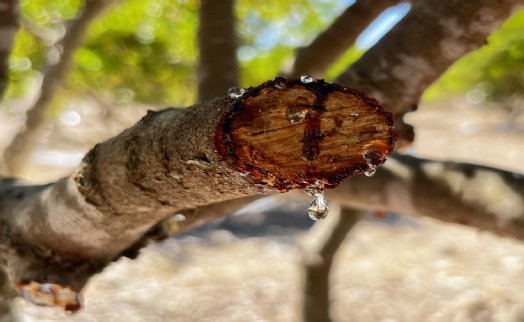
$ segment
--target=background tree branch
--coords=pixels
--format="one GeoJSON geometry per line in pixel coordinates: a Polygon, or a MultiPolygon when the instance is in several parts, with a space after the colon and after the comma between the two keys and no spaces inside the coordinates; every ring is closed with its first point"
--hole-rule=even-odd
{"type": "Polygon", "coordinates": [[[0,0],[0,37],[1,41],[0,50],[0,101],[2,98],[8,83],[9,65],[9,58],[13,45],[16,33],[19,27],[19,2],[16,0],[0,0]]]}
{"type": "Polygon", "coordinates": [[[63,38],[57,46],[61,48],[61,55],[56,63],[48,66],[43,78],[39,96],[33,105],[27,112],[25,125],[18,133],[4,152],[4,156],[7,167],[11,175],[19,175],[21,172],[31,150],[32,145],[39,135],[41,127],[45,124],[47,111],[57,91],[61,88],[72,63],[73,56],[76,51],[83,43],[90,25],[104,10],[111,2],[104,0],[86,0],[83,8],[79,13],[77,18],[70,23],[63,38]]]}
{"type": "Polygon", "coordinates": [[[413,128],[402,121],[404,113],[416,110],[421,96],[425,89],[447,70],[459,58],[485,44],[489,35],[499,28],[506,19],[518,9],[523,7],[524,3],[518,0],[506,0],[495,2],[487,0],[473,1],[461,1],[457,0],[441,2],[426,0],[418,0],[413,2],[411,10],[383,39],[370,49],[356,62],[337,78],[336,82],[368,92],[394,113],[396,120],[396,127],[400,134],[401,144],[405,145],[411,143],[414,137],[413,128]]]}
{"type": "Polygon", "coordinates": [[[219,1],[209,0],[203,0],[200,2],[199,17],[198,42],[199,49],[198,82],[198,101],[203,101],[218,97],[225,95],[230,87],[238,86],[238,63],[236,53],[236,42],[234,7],[234,0],[228,0],[219,1]]]}
{"type": "Polygon", "coordinates": [[[314,226],[311,231],[301,243],[303,267],[303,275],[304,293],[302,307],[302,321],[312,322],[321,321],[332,321],[330,313],[330,272],[336,254],[349,232],[360,219],[362,216],[362,211],[352,209],[346,207],[342,208],[338,205],[331,205],[333,210],[325,221],[314,226]]]}
{"type": "Polygon", "coordinates": [[[371,208],[415,216],[421,215],[431,217],[445,222],[463,224],[506,237],[524,240],[524,177],[505,171],[476,165],[425,160],[397,154],[389,158],[387,162],[372,179],[360,176],[344,181],[337,189],[327,192],[327,197],[346,206],[364,209],[371,208]]]}
{"type": "Polygon", "coordinates": [[[309,74],[316,78],[322,78],[328,68],[337,61],[340,56],[354,44],[357,38],[379,14],[389,7],[397,4],[405,0],[383,0],[377,1],[359,0],[350,6],[339,16],[335,20],[330,26],[321,33],[307,46],[298,49],[290,76],[295,78],[309,74]]]}

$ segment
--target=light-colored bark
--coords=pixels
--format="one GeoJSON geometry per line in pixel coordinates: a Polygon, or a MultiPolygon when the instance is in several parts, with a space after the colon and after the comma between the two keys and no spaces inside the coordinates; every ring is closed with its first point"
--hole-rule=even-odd
{"type": "Polygon", "coordinates": [[[386,9],[406,0],[358,0],[350,6],[326,29],[313,40],[311,44],[297,50],[296,56],[290,76],[293,77],[298,77],[309,74],[317,78],[323,77],[327,69],[336,62],[339,57],[354,44],[356,39],[375,18],[386,9]]]}
{"type": "Polygon", "coordinates": [[[499,1],[483,0],[458,0],[446,1],[418,0],[413,2],[411,10],[382,40],[369,50],[355,63],[337,78],[336,82],[368,92],[395,115],[397,129],[404,144],[412,142],[414,136],[412,127],[403,122],[402,118],[405,113],[416,110],[421,96],[425,89],[439,77],[459,58],[485,44],[489,35],[499,28],[506,19],[518,9],[524,7],[524,0],[503,0],[499,1]]]}
{"type": "Polygon", "coordinates": [[[41,128],[45,124],[47,111],[56,93],[62,86],[72,63],[73,56],[79,46],[81,46],[87,33],[89,25],[101,14],[110,2],[106,0],[86,0],[84,7],[79,14],[77,18],[70,23],[63,38],[58,45],[61,47],[61,55],[56,63],[48,66],[43,78],[39,96],[32,107],[27,112],[25,126],[19,131],[4,153],[5,160],[8,170],[11,175],[20,175],[23,168],[32,148],[33,143],[39,137],[41,128]]]}
{"type": "Polygon", "coordinates": [[[198,39],[199,52],[198,79],[198,101],[203,101],[225,95],[229,88],[238,86],[238,62],[236,54],[236,42],[234,7],[235,0],[223,0],[219,1],[211,0],[200,0],[198,39]]]}

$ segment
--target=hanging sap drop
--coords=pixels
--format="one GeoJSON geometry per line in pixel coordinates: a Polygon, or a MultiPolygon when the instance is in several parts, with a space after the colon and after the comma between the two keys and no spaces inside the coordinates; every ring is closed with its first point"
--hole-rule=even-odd
{"type": "Polygon", "coordinates": [[[372,168],[364,172],[364,174],[368,177],[372,177],[376,174],[376,170],[377,171],[375,167],[372,167],[372,168]]]}
{"type": "Polygon", "coordinates": [[[373,177],[376,173],[378,166],[379,165],[375,165],[372,163],[373,159],[372,157],[373,153],[371,152],[366,152],[363,156],[364,159],[366,160],[368,168],[364,173],[367,177],[373,177]]]}
{"type": "Polygon", "coordinates": [[[305,84],[308,84],[313,82],[314,80],[314,78],[310,75],[302,75],[300,78],[301,82],[305,84]]]}
{"type": "Polygon", "coordinates": [[[324,219],[328,214],[329,211],[328,206],[323,193],[316,195],[310,204],[308,210],[308,214],[310,218],[316,221],[324,219]]]}
{"type": "Polygon", "coordinates": [[[287,108],[286,113],[286,117],[288,121],[292,124],[298,124],[303,122],[306,116],[307,112],[307,108],[300,106],[291,106],[287,108]]]}
{"type": "Polygon", "coordinates": [[[324,195],[324,186],[322,182],[318,181],[304,190],[309,195],[314,197],[308,208],[308,214],[310,218],[316,221],[324,219],[328,215],[329,209],[326,201],[324,195]]]}
{"type": "Polygon", "coordinates": [[[230,98],[232,98],[236,99],[241,97],[245,92],[246,91],[242,88],[234,87],[231,88],[230,87],[227,93],[230,98]]]}

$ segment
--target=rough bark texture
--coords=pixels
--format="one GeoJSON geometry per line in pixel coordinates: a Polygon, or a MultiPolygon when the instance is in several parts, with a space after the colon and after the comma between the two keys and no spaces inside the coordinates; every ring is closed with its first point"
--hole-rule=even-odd
{"type": "Polygon", "coordinates": [[[27,112],[27,117],[25,125],[15,137],[4,153],[5,161],[11,175],[19,175],[22,170],[30,152],[32,144],[39,135],[40,129],[45,122],[47,110],[57,90],[61,88],[63,83],[72,63],[73,56],[76,50],[83,42],[89,26],[103,11],[110,2],[103,0],[87,0],[83,9],[75,20],[68,26],[65,34],[59,45],[63,48],[58,63],[49,66],[45,72],[39,96],[35,103],[27,112]]]}
{"type": "Polygon", "coordinates": [[[485,44],[489,35],[497,29],[511,14],[524,5],[521,0],[509,0],[493,1],[489,0],[467,1],[458,0],[446,1],[419,0],[414,2],[410,12],[377,44],[365,53],[363,57],[337,78],[337,82],[368,92],[395,115],[396,127],[404,144],[409,144],[413,139],[413,128],[402,121],[402,116],[406,113],[415,110],[424,90],[458,59],[467,53],[485,44]]]}
{"type": "Polygon", "coordinates": [[[236,41],[234,7],[234,0],[223,0],[219,1],[211,0],[200,0],[198,42],[200,56],[198,70],[198,101],[203,101],[222,96],[226,93],[229,88],[234,87],[238,85],[238,62],[236,56],[236,41]]]}
{"type": "Polygon", "coordinates": [[[310,322],[325,321],[332,321],[330,314],[330,284],[329,279],[331,269],[335,255],[345,239],[348,233],[359,220],[362,214],[360,211],[347,208],[340,209],[340,206],[338,211],[330,213],[329,217],[323,222],[315,226],[308,235],[307,240],[302,247],[303,251],[303,268],[304,292],[302,308],[302,321],[310,322]]]}
{"type": "Polygon", "coordinates": [[[221,98],[184,109],[170,109],[159,112],[150,112],[137,124],[116,137],[95,146],[85,157],[81,165],[72,175],[53,184],[36,186],[24,186],[13,180],[5,179],[0,186],[0,221],[6,228],[5,240],[1,242],[16,251],[5,259],[11,280],[47,282],[70,286],[76,290],[80,290],[90,276],[121,255],[135,252],[144,242],[143,236],[154,235],[154,225],[172,213],[186,214],[182,221],[186,227],[200,220],[200,216],[212,215],[217,212],[203,206],[231,199],[299,187],[305,182],[324,181],[314,170],[319,168],[327,186],[335,186],[343,177],[363,171],[360,166],[363,151],[371,151],[372,155],[367,160],[373,167],[383,163],[386,155],[391,151],[395,136],[390,115],[382,110],[375,101],[350,89],[317,81],[305,84],[297,80],[289,80],[286,88],[278,88],[273,80],[249,90],[240,98],[221,98]],[[332,107],[338,112],[344,109],[362,108],[363,118],[366,128],[375,127],[377,131],[345,131],[343,123],[335,126],[342,130],[333,132],[333,125],[317,128],[320,134],[332,132],[332,140],[316,142],[317,137],[308,137],[300,124],[292,124],[280,132],[270,127],[260,129],[260,124],[269,124],[279,117],[286,120],[286,108],[304,103],[300,99],[304,93],[325,93],[328,99],[308,106],[314,114],[316,109],[327,110],[316,116],[321,124],[331,123],[336,112],[328,113],[332,107]],[[303,157],[303,146],[315,141],[321,154],[326,146],[331,157],[347,153],[341,146],[345,140],[353,140],[355,135],[361,139],[351,147],[357,151],[358,161],[347,163],[345,167],[332,167],[332,175],[318,164],[323,160],[302,160],[302,168],[284,164],[275,172],[275,159],[303,157]],[[268,149],[270,157],[261,153],[242,155],[236,153],[240,138],[243,147],[257,151],[256,138],[262,134],[275,135],[274,146],[268,149]],[[231,150],[222,148],[225,140],[233,146],[231,150]],[[256,122],[244,122],[248,112],[256,122]],[[334,94],[337,104],[331,105],[329,98],[334,94]],[[205,207],[201,214],[190,209],[205,207]],[[304,174],[298,178],[294,176],[296,171],[304,174]],[[279,147],[288,146],[292,153],[279,147]],[[250,162],[251,167],[238,167],[250,162]]]}
{"type": "Polygon", "coordinates": [[[2,98],[8,83],[9,63],[9,58],[16,33],[19,27],[19,22],[18,18],[19,12],[19,4],[17,0],[0,0],[0,73],[0,101],[2,98]]]}
{"type": "Polygon", "coordinates": [[[309,74],[315,77],[322,77],[327,69],[348,49],[352,46],[359,35],[376,17],[386,9],[403,1],[404,0],[382,0],[378,1],[364,0],[358,0],[344,11],[330,26],[315,38],[311,44],[298,50],[296,56],[292,71],[290,74],[293,77],[309,74]]]}

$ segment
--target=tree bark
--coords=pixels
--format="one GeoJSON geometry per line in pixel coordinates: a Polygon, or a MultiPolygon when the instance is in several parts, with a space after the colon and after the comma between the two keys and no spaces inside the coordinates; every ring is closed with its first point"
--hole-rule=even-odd
{"type": "Polygon", "coordinates": [[[504,237],[510,237],[524,241],[524,176],[497,169],[475,165],[450,162],[438,162],[395,154],[389,158],[387,163],[379,169],[373,179],[357,176],[345,181],[336,189],[327,191],[326,197],[342,205],[364,209],[372,208],[380,210],[415,216],[427,216],[446,222],[466,225],[497,234],[504,237]]]}
{"type": "Polygon", "coordinates": [[[238,62],[236,54],[236,40],[235,25],[236,19],[234,15],[234,0],[223,0],[219,1],[211,0],[204,0],[200,1],[199,18],[198,41],[199,50],[198,81],[198,101],[200,102],[225,95],[229,88],[238,86],[238,62]]]}
{"type": "MultiPolygon", "coordinates": [[[[159,112],[150,112],[137,124],[116,137],[95,146],[85,157],[80,167],[70,176],[48,185],[25,186],[12,179],[3,179],[0,183],[0,223],[5,230],[0,245],[6,245],[12,253],[3,255],[11,281],[38,281],[70,286],[79,291],[90,276],[99,271],[109,262],[139,247],[156,223],[174,213],[185,213],[184,225],[189,226],[201,219],[198,212],[190,213],[192,209],[231,199],[315,185],[333,187],[346,177],[380,166],[392,150],[396,136],[390,114],[386,112],[372,99],[354,90],[320,81],[305,82],[279,79],[250,89],[240,97],[215,99],[186,109],[170,109],[159,112]],[[304,120],[292,123],[286,111],[297,107],[304,109],[304,120]],[[359,113],[358,119],[347,122],[336,121],[349,113],[359,113]]],[[[209,205],[208,214],[215,213],[209,205]]]]}
{"type": "Polygon", "coordinates": [[[290,77],[298,77],[309,74],[319,78],[323,76],[328,68],[348,49],[352,46],[357,38],[379,14],[389,7],[393,6],[406,0],[382,0],[378,1],[362,0],[357,0],[354,4],[348,7],[331,25],[315,38],[311,44],[306,47],[298,48],[292,71],[290,77]]]}
{"type": "Polygon", "coordinates": [[[9,65],[9,58],[13,45],[15,36],[19,26],[19,2],[16,0],[0,0],[0,37],[1,41],[0,46],[0,101],[2,98],[8,83],[9,65]]]}
{"type": "Polygon", "coordinates": [[[524,5],[521,0],[511,0],[493,1],[489,0],[447,1],[418,0],[413,2],[411,10],[382,40],[369,50],[355,63],[337,78],[336,82],[368,92],[395,115],[396,127],[400,134],[401,144],[410,144],[414,137],[413,128],[402,121],[403,114],[416,110],[420,98],[425,89],[446,71],[459,58],[485,44],[489,35],[500,27],[509,16],[524,5]]]}
{"type": "Polygon", "coordinates": [[[49,65],[45,72],[39,96],[35,103],[27,112],[25,125],[17,134],[5,151],[4,156],[8,170],[11,175],[20,175],[30,152],[32,144],[36,140],[40,133],[41,128],[45,122],[47,110],[56,92],[61,88],[72,63],[73,56],[79,46],[81,46],[87,33],[89,25],[100,15],[110,2],[106,0],[86,0],[83,8],[76,19],[67,27],[66,33],[60,43],[62,49],[62,53],[57,63],[53,65],[49,65]]]}
{"type": "Polygon", "coordinates": [[[307,240],[302,243],[303,274],[304,292],[302,307],[302,321],[310,322],[325,321],[332,321],[330,314],[330,297],[329,293],[330,287],[329,277],[334,258],[338,250],[349,232],[359,220],[362,216],[360,211],[338,206],[338,210],[331,213],[325,221],[315,225],[310,233],[306,236],[307,240]]]}

